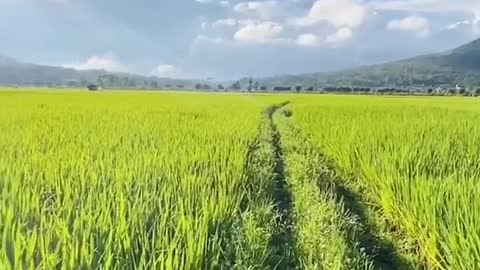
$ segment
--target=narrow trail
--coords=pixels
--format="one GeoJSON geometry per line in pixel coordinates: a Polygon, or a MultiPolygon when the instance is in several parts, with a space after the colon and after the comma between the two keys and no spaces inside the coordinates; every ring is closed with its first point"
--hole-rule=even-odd
{"type": "Polygon", "coordinates": [[[275,184],[273,193],[273,197],[277,214],[277,218],[276,222],[277,226],[277,230],[271,241],[271,245],[273,250],[272,257],[272,265],[273,269],[300,269],[298,265],[298,257],[295,251],[295,240],[291,215],[292,203],[292,197],[288,189],[285,177],[285,166],[283,158],[283,151],[281,145],[281,136],[273,120],[273,115],[280,109],[289,104],[289,102],[286,102],[280,105],[272,107],[267,113],[270,121],[272,136],[272,144],[274,151],[274,158],[275,162],[274,173],[274,178],[275,184]]]}
{"type": "Polygon", "coordinates": [[[396,253],[392,243],[380,238],[379,233],[375,231],[374,227],[369,221],[361,195],[356,193],[345,185],[341,184],[341,181],[334,180],[332,181],[326,181],[330,183],[326,188],[325,192],[337,195],[335,196],[337,203],[342,204],[344,208],[357,222],[356,229],[356,240],[359,244],[359,246],[371,260],[373,268],[379,270],[398,270],[408,268],[405,263],[396,253]]]}
{"type": "MultiPolygon", "coordinates": [[[[395,251],[393,244],[382,238],[370,219],[366,204],[361,195],[347,186],[345,180],[338,177],[335,173],[335,167],[326,159],[319,164],[310,164],[314,166],[318,166],[328,169],[323,173],[317,175],[318,179],[312,178],[317,181],[320,192],[331,198],[335,198],[334,204],[341,205],[347,214],[346,218],[350,221],[354,220],[356,224],[340,229],[345,230],[349,247],[363,253],[370,261],[372,269],[379,270],[392,270],[411,269],[395,251]]],[[[270,256],[270,266],[274,269],[302,269],[297,251],[296,233],[292,215],[293,201],[286,178],[286,165],[284,159],[284,149],[282,149],[282,134],[274,121],[274,115],[282,110],[289,102],[271,107],[267,112],[270,127],[272,148],[274,152],[274,188],[272,196],[275,202],[276,222],[276,231],[271,240],[270,245],[272,252],[270,256]]],[[[287,110],[283,112],[285,117],[291,117],[291,112],[287,110]]]]}

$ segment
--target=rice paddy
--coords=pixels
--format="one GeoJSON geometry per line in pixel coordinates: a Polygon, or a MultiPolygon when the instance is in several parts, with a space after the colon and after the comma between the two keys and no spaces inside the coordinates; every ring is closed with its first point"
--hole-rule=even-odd
{"type": "Polygon", "coordinates": [[[118,91],[91,93],[76,91],[41,91],[2,89],[0,95],[0,269],[475,269],[480,268],[480,100],[461,98],[433,98],[306,95],[260,95],[118,91]]]}

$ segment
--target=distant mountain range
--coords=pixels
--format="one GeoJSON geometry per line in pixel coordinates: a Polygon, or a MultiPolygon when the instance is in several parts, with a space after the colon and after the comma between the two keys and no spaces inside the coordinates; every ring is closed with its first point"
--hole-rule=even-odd
{"type": "Polygon", "coordinates": [[[390,86],[401,87],[410,87],[414,86],[423,87],[434,87],[444,85],[449,85],[480,86],[480,38],[467,44],[452,50],[441,53],[420,56],[409,59],[382,64],[361,67],[342,71],[293,75],[285,75],[259,79],[259,83],[270,87],[275,86],[290,86],[301,85],[305,87],[314,86],[320,87],[329,86],[377,87],[386,87],[390,86]]]}
{"type": "MultiPolygon", "coordinates": [[[[335,87],[341,86],[360,87],[430,87],[460,85],[467,86],[480,86],[480,38],[467,44],[452,50],[435,54],[420,56],[409,59],[382,64],[361,67],[342,71],[293,75],[284,75],[257,79],[260,85],[269,87],[282,86],[324,87],[328,86],[335,87]]],[[[7,85],[58,86],[69,86],[76,87],[91,84],[101,84],[108,87],[129,88],[172,88],[209,89],[216,86],[205,81],[162,78],[124,73],[114,73],[103,70],[77,70],[70,68],[47,66],[20,62],[8,57],[0,56],[0,85],[7,85]]],[[[248,79],[244,79],[239,82],[243,86],[248,85],[248,79]]]]}
{"type": "Polygon", "coordinates": [[[108,87],[143,88],[194,88],[195,84],[205,84],[205,81],[195,80],[161,78],[150,76],[143,76],[134,74],[109,72],[105,70],[79,70],[68,68],[24,63],[8,57],[0,55],[0,85],[14,85],[23,86],[27,85],[34,86],[67,86],[76,87],[85,86],[89,84],[101,84],[108,87]]]}

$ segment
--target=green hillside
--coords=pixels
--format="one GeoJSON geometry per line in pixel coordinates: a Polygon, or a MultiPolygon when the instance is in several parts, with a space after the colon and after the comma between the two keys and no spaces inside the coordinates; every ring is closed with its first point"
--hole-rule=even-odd
{"type": "Polygon", "coordinates": [[[410,59],[376,65],[361,67],[343,71],[294,75],[285,75],[261,79],[260,82],[269,86],[282,85],[327,86],[355,86],[372,87],[395,86],[405,87],[408,86],[416,86],[433,87],[443,85],[454,85],[458,84],[467,86],[480,85],[480,39],[479,39],[455,49],[441,53],[415,57],[410,59]]]}
{"type": "Polygon", "coordinates": [[[33,64],[20,62],[8,57],[0,55],[0,85],[13,85],[22,86],[26,85],[33,86],[67,86],[76,87],[85,86],[89,84],[101,84],[107,87],[136,88],[193,88],[196,83],[203,83],[199,81],[164,78],[160,78],[152,76],[143,76],[126,73],[114,73],[103,70],[79,70],[68,68],[33,64]]]}

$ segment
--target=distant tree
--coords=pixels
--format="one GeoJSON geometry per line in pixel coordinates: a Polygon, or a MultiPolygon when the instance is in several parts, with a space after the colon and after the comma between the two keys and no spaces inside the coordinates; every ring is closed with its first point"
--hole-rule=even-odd
{"type": "Polygon", "coordinates": [[[100,75],[102,76],[98,76],[97,79],[97,84],[103,87],[106,87],[107,85],[107,83],[105,75],[100,75]]]}
{"type": "Polygon", "coordinates": [[[238,80],[235,84],[235,88],[238,90],[241,90],[242,88],[241,82],[239,81],[238,80]]]}
{"type": "Polygon", "coordinates": [[[433,88],[429,88],[427,91],[428,94],[431,95],[433,94],[434,90],[433,88]]]}
{"type": "Polygon", "coordinates": [[[195,89],[198,90],[202,89],[202,85],[200,83],[196,83],[195,85],[195,89]]]}
{"type": "Polygon", "coordinates": [[[157,81],[151,81],[150,86],[152,89],[158,89],[159,87],[159,85],[157,81]]]}
{"type": "Polygon", "coordinates": [[[86,80],[84,79],[80,81],[80,85],[83,87],[85,87],[91,84],[86,80]]]}
{"type": "Polygon", "coordinates": [[[230,88],[233,90],[237,91],[241,90],[241,85],[239,81],[236,81],[236,82],[232,84],[230,88]]]}
{"type": "Polygon", "coordinates": [[[124,88],[128,87],[129,85],[129,78],[127,77],[123,77],[121,80],[121,87],[124,88]]]}
{"type": "Polygon", "coordinates": [[[107,75],[102,75],[100,80],[102,81],[101,85],[105,86],[114,87],[118,87],[120,84],[120,78],[117,76],[113,74],[105,74],[107,75]]]}
{"type": "Polygon", "coordinates": [[[263,85],[262,86],[261,85],[259,89],[262,91],[267,91],[268,90],[267,86],[263,85]]]}
{"type": "Polygon", "coordinates": [[[217,87],[217,90],[221,91],[225,90],[225,87],[221,84],[220,83],[217,87]]]}
{"type": "Polygon", "coordinates": [[[295,88],[296,92],[298,93],[302,90],[302,86],[301,85],[297,85],[295,88]]]}
{"type": "Polygon", "coordinates": [[[474,94],[475,98],[476,97],[480,96],[480,88],[476,88],[478,89],[475,89],[474,94]]]}
{"type": "Polygon", "coordinates": [[[456,93],[456,89],[451,89],[447,90],[446,96],[447,95],[455,95],[456,93]]]}
{"type": "MultiPolygon", "coordinates": [[[[70,81],[68,81],[67,84],[68,87],[76,87],[80,86],[80,83],[78,81],[72,80],[70,81]]],[[[37,82],[33,84],[39,85],[41,84],[37,82]]]]}
{"type": "Polygon", "coordinates": [[[259,82],[257,81],[255,81],[253,85],[253,89],[254,91],[258,91],[260,87],[259,82]]]}
{"type": "Polygon", "coordinates": [[[464,95],[466,93],[466,89],[464,88],[462,88],[458,90],[458,94],[460,95],[464,95]]]}
{"type": "Polygon", "coordinates": [[[289,86],[275,86],[273,89],[274,92],[287,92],[292,90],[293,89],[289,86]]]}
{"type": "Polygon", "coordinates": [[[251,77],[248,82],[248,91],[251,92],[253,88],[253,80],[251,77]]]}
{"type": "Polygon", "coordinates": [[[132,78],[133,79],[129,79],[127,87],[128,86],[130,88],[136,88],[137,86],[136,80],[132,78]]]}

